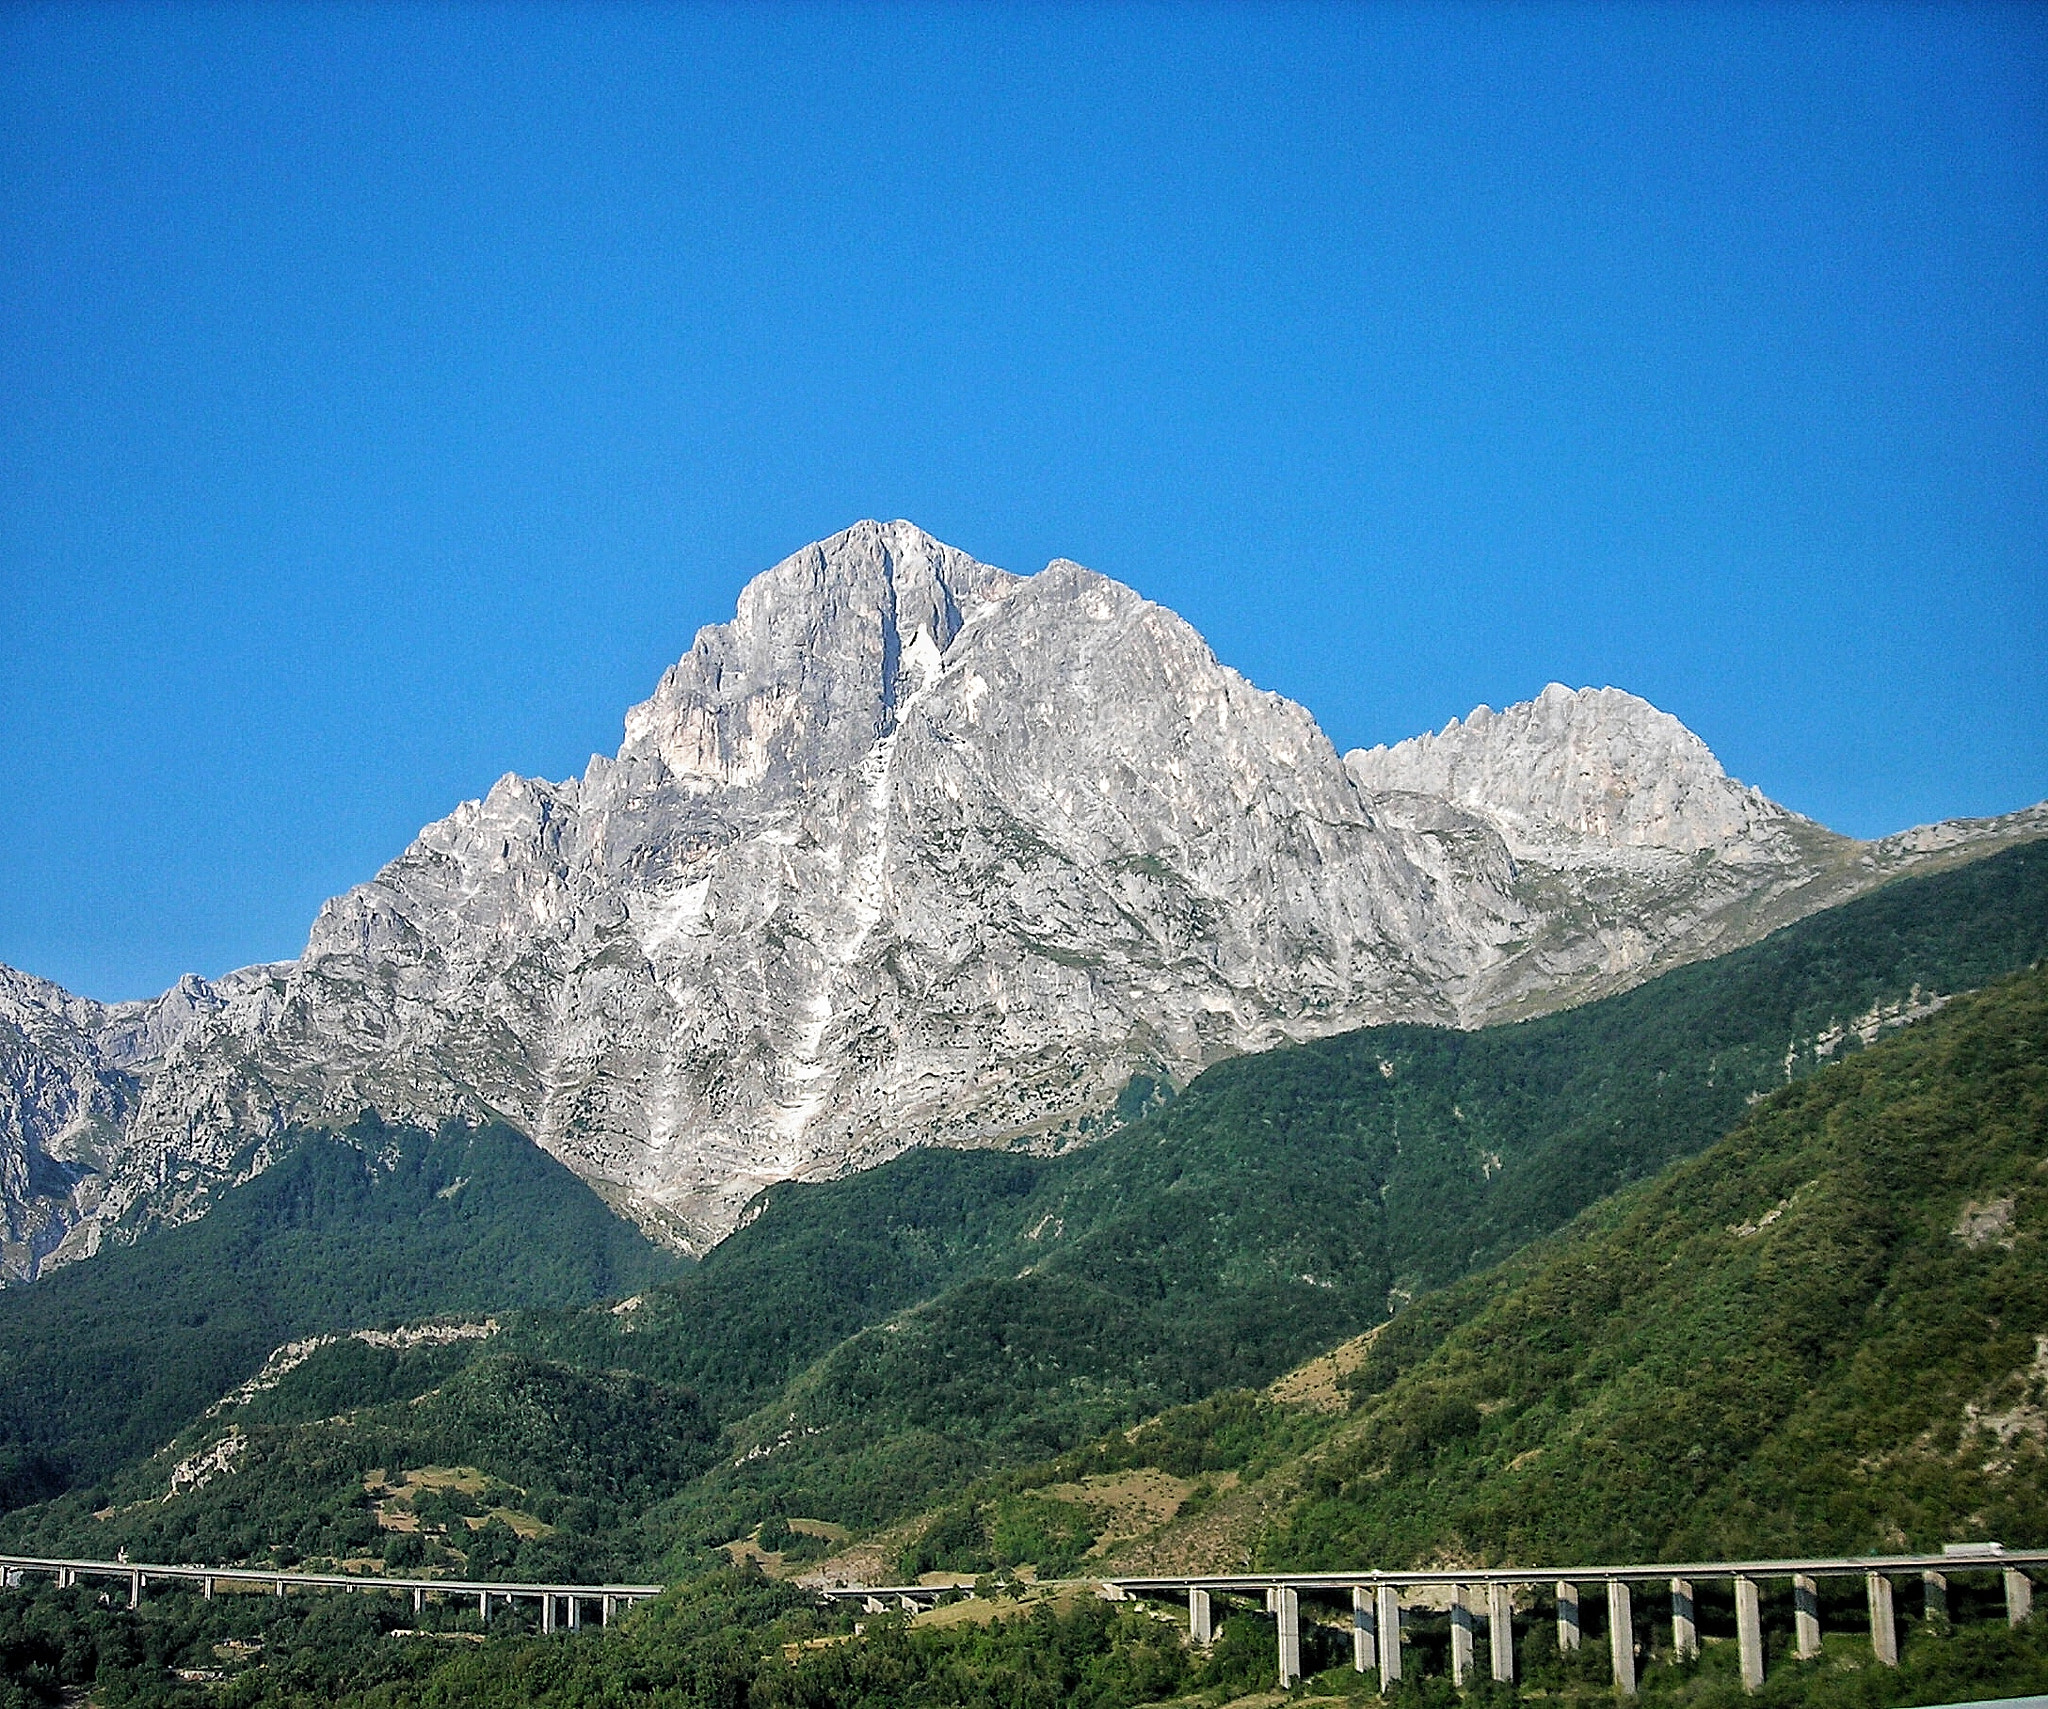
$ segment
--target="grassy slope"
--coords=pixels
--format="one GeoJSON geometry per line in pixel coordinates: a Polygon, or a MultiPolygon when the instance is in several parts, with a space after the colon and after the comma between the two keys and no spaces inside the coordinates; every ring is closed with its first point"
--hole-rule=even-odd
{"type": "Polygon", "coordinates": [[[222,1195],[210,1215],[0,1294],[0,1499],[11,1505],[68,1481],[93,1478],[161,1445],[205,1407],[252,1374],[275,1347],[308,1334],[432,1315],[584,1303],[674,1274],[678,1263],[617,1217],[574,1175],[508,1127],[451,1128],[438,1136],[365,1119],[341,1138],[309,1137],[269,1171],[222,1195]]]}

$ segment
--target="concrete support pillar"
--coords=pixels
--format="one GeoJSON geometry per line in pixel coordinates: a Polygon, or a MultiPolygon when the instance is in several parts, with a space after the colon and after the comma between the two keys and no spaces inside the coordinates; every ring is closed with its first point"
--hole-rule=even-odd
{"type": "Polygon", "coordinates": [[[2009,1625],[2016,1626],[2031,1616],[2032,1585],[2028,1575],[2016,1568],[2006,1568],[2003,1575],[2009,1625]]]}
{"type": "Polygon", "coordinates": [[[1377,1626],[1372,1592],[1366,1585],[1354,1585],[1351,1590],[1353,1661],[1354,1671],[1361,1674],[1376,1671],[1378,1665],[1377,1648],[1377,1626]]]}
{"type": "Polygon", "coordinates": [[[1376,1591],[1376,1622],[1379,1656],[1379,1668],[1382,1693],[1387,1692],[1402,1676],[1401,1612],[1398,1592],[1395,1587],[1382,1585],[1376,1591]]]}
{"type": "Polygon", "coordinates": [[[1898,1666],[1898,1650],[1894,1608],[1893,1587],[1889,1578],[1882,1573],[1866,1573],[1866,1586],[1872,1648],[1877,1660],[1884,1665],[1894,1667],[1898,1666]]]}
{"type": "Polygon", "coordinates": [[[425,1599],[425,1589],[421,1586],[414,1586],[411,1590],[411,1605],[413,1615],[417,1618],[423,1615],[425,1599]]]}
{"type": "Polygon", "coordinates": [[[1620,1695],[1633,1697],[1637,1690],[1631,1592],[1626,1582],[1610,1581],[1607,1586],[1607,1597],[1612,1674],[1616,1692],[1620,1695]]]}
{"type": "Polygon", "coordinates": [[[1806,1660],[1819,1657],[1821,1644],[1816,1579],[1805,1575],[1798,1575],[1794,1577],[1795,1653],[1798,1659],[1806,1660]]]}
{"type": "Polygon", "coordinates": [[[136,1571],[130,1573],[129,1598],[129,1607],[133,1609],[139,1607],[144,1581],[143,1573],[136,1571]]]}
{"type": "Polygon", "coordinates": [[[1945,1575],[1937,1571],[1927,1570],[1922,1572],[1923,1598],[1923,1616],[1928,1625],[1945,1628],[1948,1624],[1947,1583],[1945,1575]]]}
{"type": "Polygon", "coordinates": [[[478,1610],[480,1619],[484,1625],[488,1626],[490,1611],[490,1592],[481,1590],[478,1594],[478,1610]]]}
{"type": "Polygon", "coordinates": [[[1466,1586],[1454,1585],[1451,1590],[1450,1618],[1451,1622],[1450,1651],[1451,1676],[1454,1687],[1463,1689],[1472,1671],[1474,1652],[1473,1616],[1469,1604],[1466,1586]]]}
{"type": "Polygon", "coordinates": [[[280,1599],[286,1598],[287,1592],[287,1581],[281,1577],[274,1580],[274,1596],[280,1599]]]}
{"type": "Polygon", "coordinates": [[[1265,1603],[1265,1612],[1270,1615],[1277,1614],[1279,1607],[1279,1588],[1275,1586],[1268,1586],[1264,1591],[1265,1603]]]}
{"type": "Polygon", "coordinates": [[[1298,1593],[1290,1587],[1280,1587],[1276,1596],[1279,1677],[1282,1688],[1290,1688],[1301,1679],[1301,1661],[1298,1593]]]}
{"type": "Polygon", "coordinates": [[[601,1627],[608,1627],[613,1611],[613,1597],[607,1593],[601,1600],[600,1619],[601,1627]]]}
{"type": "Polygon", "coordinates": [[[213,1577],[207,1576],[202,1579],[202,1594],[204,1600],[211,1602],[215,1596],[215,1581],[213,1577]]]}
{"type": "Polygon", "coordinates": [[[567,1600],[568,1626],[573,1631],[581,1629],[583,1599],[573,1594],[567,1600]]]}
{"type": "Polygon", "coordinates": [[[1569,1654],[1578,1651],[1581,1641],[1581,1624],[1578,1586],[1561,1580],[1556,1586],[1558,1645],[1561,1652],[1569,1654]]]}
{"type": "Polygon", "coordinates": [[[1510,1587],[1500,1582],[1488,1585],[1488,1611],[1491,1676],[1497,1682],[1512,1682],[1515,1676],[1512,1597],[1510,1587]]]}
{"type": "Polygon", "coordinates": [[[1675,1578],[1670,1581],[1672,1605],[1673,1655],[1680,1661],[1696,1659],[1700,1652],[1696,1607],[1692,1584],[1688,1581],[1675,1578]]]}
{"type": "Polygon", "coordinates": [[[541,1626],[543,1633],[551,1633],[556,1629],[557,1599],[555,1593],[547,1592],[541,1596],[542,1612],[541,1626]]]}
{"type": "Polygon", "coordinates": [[[1189,1630],[1192,1643],[1206,1648],[1213,1642],[1214,1620],[1211,1593],[1206,1589],[1190,1588],[1188,1596],[1189,1630]]]}
{"type": "Polygon", "coordinates": [[[1764,1678],[1764,1655],[1762,1641],[1758,1590],[1754,1580],[1737,1576],[1734,1582],[1740,1672],[1745,1690],[1751,1692],[1761,1689],[1764,1678]]]}

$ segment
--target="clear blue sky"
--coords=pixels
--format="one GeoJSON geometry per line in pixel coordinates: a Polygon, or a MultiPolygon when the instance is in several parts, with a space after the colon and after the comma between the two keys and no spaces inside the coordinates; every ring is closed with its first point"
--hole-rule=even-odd
{"type": "Polygon", "coordinates": [[[418,827],[510,769],[561,777],[618,743],[621,713],[760,567],[862,516],[907,516],[978,556],[1024,572],[1071,555],[1180,610],[1232,665],[1309,705],[1341,747],[1394,739],[1561,681],[1626,686],[1683,717],[1741,778],[1841,829],[1866,834],[2048,796],[2048,12],[1830,6],[1622,7],[61,7],[0,10],[0,959],[108,999],[298,951],[317,904],[394,856],[418,827]]]}

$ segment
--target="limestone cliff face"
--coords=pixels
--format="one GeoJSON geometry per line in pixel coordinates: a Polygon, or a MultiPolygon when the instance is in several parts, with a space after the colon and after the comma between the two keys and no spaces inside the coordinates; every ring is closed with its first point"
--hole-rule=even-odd
{"type": "Polygon", "coordinates": [[[1625,695],[1562,692],[1417,742],[1341,760],[1306,712],[1223,668],[1185,622],[1126,588],[1066,561],[1027,579],[979,563],[901,522],[861,524],[764,572],[627,718],[621,750],[562,784],[509,776],[431,827],[375,879],[326,904],[298,961],[181,985],[153,1003],[102,1010],[23,976],[0,986],[0,1171],[12,1278],[204,1207],[209,1191],[259,1168],[288,1124],[351,1119],[365,1104],[402,1118],[503,1114],[652,1229],[699,1250],[724,1235],[765,1182],[855,1169],[918,1143],[1073,1143],[1135,1073],[1181,1081],[1217,1057],[1389,1018],[1462,1024],[1562,1003],[1750,935],[1872,881],[1883,862],[1734,784],[1677,722],[1625,695]]]}

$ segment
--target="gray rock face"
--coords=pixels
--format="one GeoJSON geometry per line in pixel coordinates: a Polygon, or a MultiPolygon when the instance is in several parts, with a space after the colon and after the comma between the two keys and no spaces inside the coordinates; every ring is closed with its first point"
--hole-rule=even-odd
{"type": "Polygon", "coordinates": [[[1185,622],[1116,583],[1065,561],[1027,579],[981,564],[903,523],[868,523],[802,551],[749,584],[731,623],[709,627],[626,721],[623,747],[563,784],[511,777],[430,827],[379,876],[323,907],[300,960],[179,986],[151,1004],[102,1009],[20,975],[0,987],[6,1102],[0,1109],[8,1275],[20,1278],[156,1221],[197,1214],[214,1188],[258,1169],[287,1125],[352,1118],[366,1104],[402,1118],[503,1114],[654,1231],[699,1250],[731,1231],[763,1183],[861,1168],[914,1144],[1074,1143],[1136,1073],[1179,1082],[1218,1057],[1390,1018],[1465,1024],[1567,1002],[1751,936],[1874,881],[1885,861],[1736,785],[1678,722],[1615,690],[1563,692],[1405,744],[1341,760],[1305,711],[1223,668],[1185,622]]]}
{"type": "Polygon", "coordinates": [[[92,1041],[103,1008],[31,976],[0,967],[0,1275],[10,1280],[34,1275],[75,1226],[91,1221],[105,1179],[119,1166],[120,1134],[131,1103],[132,1085],[104,1060],[92,1041]]]}
{"type": "Polygon", "coordinates": [[[1613,688],[1571,690],[1552,682],[1536,699],[1496,713],[1483,705],[1441,732],[1346,755],[1347,768],[1368,793],[1406,792],[1441,799],[1476,812],[1498,829],[1514,855],[1551,861],[1627,859],[1626,850],[1684,856],[1703,852],[1740,864],[1784,864],[1818,827],[1727,776],[1708,748],[1676,719],[1634,696],[1613,688]]]}

